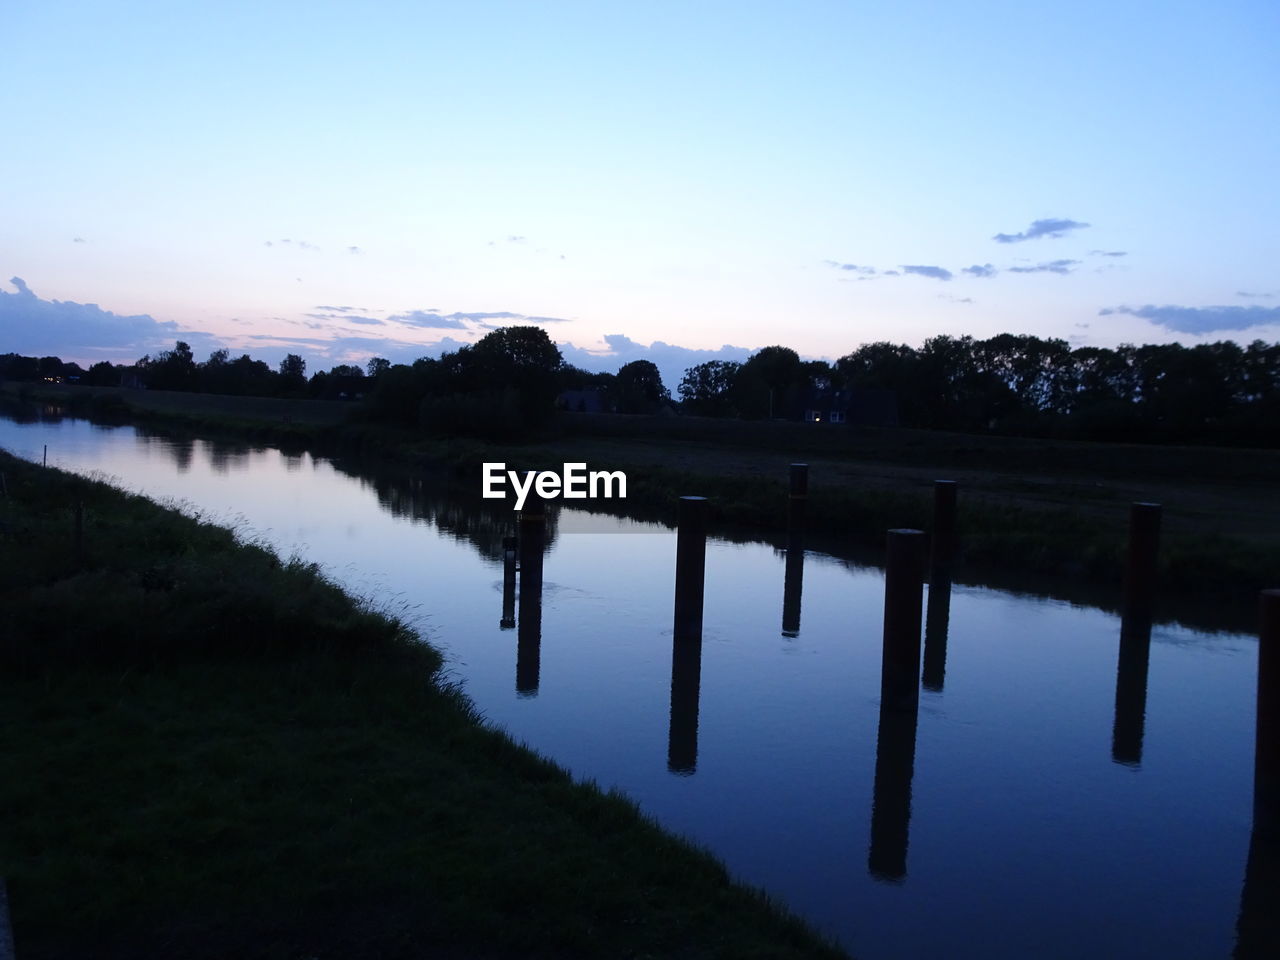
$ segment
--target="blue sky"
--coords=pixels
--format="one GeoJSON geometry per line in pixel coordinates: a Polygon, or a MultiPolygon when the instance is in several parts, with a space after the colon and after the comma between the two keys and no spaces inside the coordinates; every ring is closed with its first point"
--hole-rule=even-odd
{"type": "Polygon", "coordinates": [[[658,356],[668,379],[688,363],[781,342],[811,357],[835,358],[870,340],[918,343],[935,334],[1031,333],[1086,344],[1280,338],[1280,6],[1268,0],[1217,3],[456,3],[75,3],[21,0],[3,6],[4,54],[0,59],[0,350],[129,361],[186,338],[201,356],[222,344],[270,360],[297,351],[316,369],[377,354],[401,361],[476,339],[496,324],[543,324],[572,361],[608,370],[638,356],[658,356]]]}

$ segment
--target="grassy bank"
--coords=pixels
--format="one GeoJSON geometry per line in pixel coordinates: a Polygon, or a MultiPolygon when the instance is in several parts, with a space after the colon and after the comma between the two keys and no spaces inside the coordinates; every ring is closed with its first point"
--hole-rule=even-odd
{"type": "Polygon", "coordinates": [[[358,410],[333,403],[303,421],[314,402],[215,397],[124,391],[82,399],[81,388],[62,388],[46,395],[90,412],[95,404],[175,428],[240,436],[282,444],[433,466],[444,464],[479,484],[481,462],[504,459],[511,467],[554,468],[569,460],[628,472],[626,511],[671,519],[674,498],[692,492],[710,497],[719,521],[777,530],[783,526],[787,462],[801,458],[811,464],[810,521],[825,533],[865,547],[879,548],[887,527],[929,527],[932,480],[946,477],[961,483],[960,531],[964,564],[998,584],[1003,572],[1040,574],[1117,588],[1121,580],[1129,502],[1147,500],[1165,504],[1160,576],[1166,591],[1207,601],[1251,602],[1256,590],[1280,584],[1280,452],[1064,441],[778,422],[744,422],[685,417],[562,416],[544,435],[518,446],[425,438],[406,430],[346,418],[358,410]],[[266,416],[260,404],[276,404],[266,416]]]}
{"type": "Polygon", "coordinates": [[[467,701],[437,678],[438,656],[392,620],[360,608],[308,566],[235,541],[231,533],[87,480],[0,456],[0,729],[0,873],[7,879],[18,957],[202,957],[819,957],[840,955],[743,888],[730,885],[720,864],[659,830],[624,799],[585,786],[477,721],[467,701]]]}

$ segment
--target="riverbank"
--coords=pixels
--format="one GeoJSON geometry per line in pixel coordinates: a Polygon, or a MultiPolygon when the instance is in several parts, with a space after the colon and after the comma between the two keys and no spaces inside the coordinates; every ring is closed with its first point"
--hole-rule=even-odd
{"type": "Polygon", "coordinates": [[[752,891],[730,884],[720,863],[659,830],[623,798],[572,782],[565,772],[479,722],[468,702],[438,677],[440,657],[397,623],[350,600],[309,566],[236,541],[230,532],[97,483],[0,455],[0,600],[7,614],[0,626],[0,862],[7,884],[18,956],[509,957],[840,957],[752,891]]]}
{"type": "MultiPolygon", "coordinates": [[[[676,496],[694,493],[712,497],[713,521],[781,531],[785,522],[787,464],[800,458],[810,464],[809,524],[861,548],[880,549],[888,527],[930,527],[932,482],[937,478],[960,481],[959,531],[963,567],[995,582],[1032,573],[1112,589],[1118,599],[1131,501],[1155,501],[1165,505],[1159,578],[1166,593],[1199,602],[1251,604],[1256,591],[1280,583],[1280,497],[1275,497],[1280,452],[1043,440],[910,430],[678,417],[564,415],[543,435],[516,446],[422,437],[413,431],[359,421],[358,406],[334,403],[201,396],[73,387],[32,390],[80,415],[115,415],[181,430],[240,437],[326,453],[375,457],[435,468],[443,465],[480,485],[480,464],[501,459],[513,468],[557,469],[566,461],[586,461],[595,469],[624,470],[629,477],[625,511],[672,521],[676,496]]],[[[599,502],[598,509],[620,509],[618,503],[599,502]]],[[[2,390],[15,396],[20,386],[8,383],[2,390]]]]}

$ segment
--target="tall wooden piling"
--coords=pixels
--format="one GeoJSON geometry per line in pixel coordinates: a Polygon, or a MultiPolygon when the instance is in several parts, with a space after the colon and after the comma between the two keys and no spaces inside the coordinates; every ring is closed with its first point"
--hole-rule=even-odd
{"type": "Polygon", "coordinates": [[[921,530],[895,529],[888,531],[886,564],[881,699],[882,708],[914,712],[918,707],[921,648],[922,585],[924,566],[925,535],[921,530]]]}
{"type": "Polygon", "coordinates": [[[706,526],[706,498],[695,496],[680,497],[678,522],[674,614],[674,636],[676,640],[701,638],[704,601],[706,526]]]}
{"type": "Polygon", "coordinates": [[[540,665],[541,607],[543,580],[543,557],[545,538],[545,503],[531,490],[520,515],[518,545],[520,579],[516,689],[523,696],[535,696],[539,687],[540,665]]]}
{"type": "Polygon", "coordinates": [[[1260,618],[1255,756],[1254,826],[1270,843],[1280,842],[1280,588],[1262,591],[1260,598],[1260,618]]]}
{"type": "Polygon", "coordinates": [[[500,622],[500,629],[511,629],[516,626],[515,611],[517,560],[517,551],[518,539],[513,536],[503,537],[503,589],[502,616],[500,622]]]}
{"type": "Polygon", "coordinates": [[[950,579],[953,567],[956,542],[955,530],[957,506],[957,482],[948,480],[937,480],[934,484],[934,500],[929,581],[932,585],[938,579],[950,579]]]}
{"type": "Polygon", "coordinates": [[[1159,538],[1162,507],[1158,503],[1136,502],[1131,504],[1127,561],[1124,582],[1124,598],[1122,616],[1122,632],[1140,633],[1149,629],[1153,616],[1159,538]]]}

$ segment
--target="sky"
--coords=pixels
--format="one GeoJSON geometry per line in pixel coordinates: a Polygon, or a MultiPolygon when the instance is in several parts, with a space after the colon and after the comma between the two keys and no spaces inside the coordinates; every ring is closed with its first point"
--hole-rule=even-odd
{"type": "Polygon", "coordinates": [[[186,339],[200,359],[221,346],[273,362],[298,352],[312,371],[381,355],[400,363],[454,349],[504,324],[542,325],[571,363],[607,371],[640,357],[655,360],[673,391],[684,367],[781,343],[809,358],[835,359],[870,341],[919,344],[932,335],[1025,333],[1083,344],[1280,340],[1280,5],[1271,0],[1172,2],[659,2],[173,2],[0,0],[0,351],[127,363],[186,339]]]}

